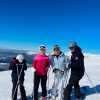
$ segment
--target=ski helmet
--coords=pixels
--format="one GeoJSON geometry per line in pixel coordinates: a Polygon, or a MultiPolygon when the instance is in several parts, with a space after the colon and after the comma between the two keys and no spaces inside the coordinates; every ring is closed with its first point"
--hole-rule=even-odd
{"type": "Polygon", "coordinates": [[[22,54],[18,54],[16,58],[20,63],[22,63],[24,59],[24,56],[22,54]]]}

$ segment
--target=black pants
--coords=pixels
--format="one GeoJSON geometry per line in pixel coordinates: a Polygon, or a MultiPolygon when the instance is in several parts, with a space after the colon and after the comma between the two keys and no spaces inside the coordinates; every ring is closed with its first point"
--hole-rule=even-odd
{"type": "Polygon", "coordinates": [[[64,91],[64,100],[71,100],[71,96],[72,88],[74,85],[75,93],[76,98],[80,98],[80,94],[81,95],[79,83],[80,79],[78,76],[72,75],[71,76],[69,82],[65,90],[64,91]]]}
{"type": "Polygon", "coordinates": [[[40,82],[41,80],[42,93],[42,97],[48,96],[47,95],[46,83],[47,81],[47,75],[41,76],[40,76],[35,73],[34,78],[34,100],[38,100],[38,91],[40,82]]]}
{"type": "Polygon", "coordinates": [[[26,98],[26,94],[25,89],[23,83],[24,81],[21,80],[18,85],[17,84],[17,80],[15,79],[12,80],[13,85],[12,92],[12,100],[17,100],[17,96],[18,86],[19,86],[21,94],[21,100],[28,100],[26,98]],[[17,88],[15,87],[17,86],[17,88]],[[16,89],[16,90],[15,91],[15,89],[16,89]]]}

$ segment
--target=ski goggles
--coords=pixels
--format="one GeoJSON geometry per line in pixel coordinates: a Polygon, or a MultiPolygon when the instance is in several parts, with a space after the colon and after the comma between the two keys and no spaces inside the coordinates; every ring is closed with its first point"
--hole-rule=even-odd
{"type": "Polygon", "coordinates": [[[46,49],[46,47],[44,46],[40,46],[40,49],[46,49]]]}

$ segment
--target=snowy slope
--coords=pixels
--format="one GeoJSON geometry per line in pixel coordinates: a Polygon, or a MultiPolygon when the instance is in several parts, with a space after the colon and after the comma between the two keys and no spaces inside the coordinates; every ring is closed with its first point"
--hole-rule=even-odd
{"type": "MultiPolygon", "coordinates": [[[[100,100],[100,56],[98,55],[86,54],[85,61],[86,71],[88,74],[88,75],[92,81],[93,84],[90,84],[86,75],[84,76],[80,83],[81,87],[85,87],[85,90],[84,90],[86,93],[86,100],[100,100]],[[99,93],[95,93],[95,89],[97,92],[99,93]]],[[[11,90],[12,86],[11,79],[11,73],[10,71],[6,71],[4,72],[0,72],[0,100],[11,100],[10,95],[11,97],[11,90]]],[[[33,88],[33,70],[30,68],[29,68],[26,73],[25,80],[25,85],[27,96],[31,95],[33,88]]],[[[52,84],[53,77],[51,73],[50,72],[49,81],[49,89],[51,88],[52,84]]],[[[41,90],[42,89],[38,90],[41,91],[41,90]]]]}
{"type": "Polygon", "coordinates": [[[87,94],[91,94],[87,96],[86,99],[87,100],[100,100],[100,61],[100,55],[88,54],[86,55],[85,56],[85,64],[86,72],[91,80],[89,81],[86,74],[85,75],[81,81],[81,83],[80,81],[81,86],[88,86],[87,89],[88,89],[87,94]],[[96,87],[97,92],[99,92],[99,93],[93,93],[95,90],[96,87]],[[92,83],[89,82],[92,81],[92,83]]]}

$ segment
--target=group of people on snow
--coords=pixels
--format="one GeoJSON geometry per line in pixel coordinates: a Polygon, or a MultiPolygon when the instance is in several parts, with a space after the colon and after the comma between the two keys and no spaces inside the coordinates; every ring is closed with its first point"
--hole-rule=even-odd
{"type": "MultiPolygon", "coordinates": [[[[41,45],[39,49],[39,53],[37,54],[33,60],[32,66],[34,70],[34,79],[33,100],[38,100],[39,97],[38,92],[40,82],[41,82],[42,92],[42,100],[47,100],[47,95],[48,91],[47,90],[47,86],[48,72],[51,68],[54,75],[54,82],[52,88],[51,94],[52,96],[52,100],[67,100],[71,100],[71,94],[73,85],[75,90],[75,95],[78,100],[80,100],[81,96],[79,81],[81,80],[84,75],[85,70],[84,65],[84,56],[81,49],[77,44],[76,42],[72,42],[69,46],[69,48],[71,52],[71,56],[70,58],[63,53],[59,45],[54,45],[53,50],[53,54],[49,55],[50,56],[46,55],[46,46],[42,45],[41,45]],[[69,80],[67,84],[66,85],[66,80],[68,75],[67,75],[70,69],[71,71],[71,72],[69,80]],[[57,99],[56,98],[57,96],[57,99]]],[[[10,61],[10,65],[9,69],[12,70],[12,76],[11,74],[13,86],[12,91],[12,100],[17,100],[17,96],[18,86],[20,87],[21,96],[21,100],[27,100],[26,95],[26,94],[24,86],[24,80],[25,72],[23,71],[27,70],[27,64],[25,59],[23,55],[19,54],[21,55],[17,55],[17,57],[13,58],[11,62],[10,61]]]]}

